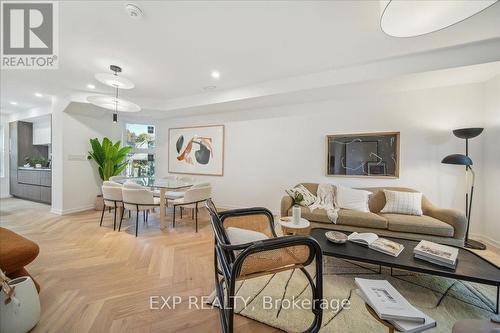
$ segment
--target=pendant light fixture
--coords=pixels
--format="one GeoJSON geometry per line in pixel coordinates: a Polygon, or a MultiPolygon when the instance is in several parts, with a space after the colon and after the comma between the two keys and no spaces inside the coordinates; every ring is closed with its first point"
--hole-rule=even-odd
{"type": "Polygon", "coordinates": [[[125,78],[117,75],[122,72],[121,67],[114,65],[110,65],[110,70],[114,72],[113,74],[107,73],[99,73],[94,76],[100,82],[111,87],[115,88],[115,92],[114,96],[104,95],[96,95],[87,97],[87,101],[93,104],[103,108],[109,109],[114,111],[113,116],[113,122],[116,123],[118,119],[118,112],[137,112],[141,110],[140,106],[132,102],[119,98],[119,89],[132,89],[134,86],[133,82],[125,78]]]}
{"type": "Polygon", "coordinates": [[[394,37],[413,37],[422,35],[441,30],[465,20],[478,13],[495,4],[499,0],[424,0],[381,0],[380,4],[382,13],[380,24],[383,31],[387,34],[394,37]]]}

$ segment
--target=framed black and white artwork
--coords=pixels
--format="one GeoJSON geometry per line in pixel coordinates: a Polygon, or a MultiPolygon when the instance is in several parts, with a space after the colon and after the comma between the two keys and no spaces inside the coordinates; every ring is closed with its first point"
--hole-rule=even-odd
{"type": "Polygon", "coordinates": [[[327,135],[327,176],[362,177],[398,178],[399,174],[400,136],[400,132],[384,132],[380,133],[372,133],[333,135],[327,135]]]}

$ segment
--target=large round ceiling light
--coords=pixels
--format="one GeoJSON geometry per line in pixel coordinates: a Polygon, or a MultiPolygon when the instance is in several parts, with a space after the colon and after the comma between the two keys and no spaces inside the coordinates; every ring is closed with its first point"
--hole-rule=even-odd
{"type": "Polygon", "coordinates": [[[130,89],[134,88],[134,86],[133,82],[123,77],[118,76],[114,74],[108,73],[97,73],[99,74],[95,74],[95,78],[100,82],[114,88],[125,89],[130,89]]]}
{"type": "Polygon", "coordinates": [[[381,6],[382,14],[380,23],[383,31],[387,34],[394,37],[412,37],[426,34],[440,30],[460,22],[480,12],[496,3],[499,0],[428,0],[424,1],[420,0],[381,0],[381,6]]]}
{"type": "Polygon", "coordinates": [[[119,98],[119,89],[130,89],[134,87],[133,82],[117,75],[122,72],[122,67],[115,65],[110,65],[110,70],[114,72],[114,74],[104,73],[95,74],[95,78],[99,81],[114,88],[115,90],[115,95],[113,96],[100,95],[87,97],[87,101],[93,104],[106,109],[114,110],[112,121],[117,124],[118,118],[118,112],[137,112],[142,109],[136,104],[126,100],[119,98]]]}
{"type": "Polygon", "coordinates": [[[121,112],[137,112],[141,110],[140,106],[134,103],[120,98],[116,98],[111,96],[100,95],[87,96],[87,101],[97,106],[111,110],[121,112]]]}

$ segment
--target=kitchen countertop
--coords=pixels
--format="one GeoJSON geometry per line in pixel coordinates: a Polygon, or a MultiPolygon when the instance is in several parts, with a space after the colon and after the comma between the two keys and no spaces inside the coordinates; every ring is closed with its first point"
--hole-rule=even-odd
{"type": "Polygon", "coordinates": [[[18,167],[18,170],[26,170],[43,171],[51,171],[51,168],[41,167],[43,168],[27,167],[18,167]]]}

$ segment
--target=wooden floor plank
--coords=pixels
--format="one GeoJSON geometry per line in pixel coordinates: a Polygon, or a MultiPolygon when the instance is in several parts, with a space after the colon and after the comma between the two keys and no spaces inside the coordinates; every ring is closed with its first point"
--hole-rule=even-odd
{"type": "MultiPolygon", "coordinates": [[[[51,214],[49,206],[12,198],[0,200],[0,224],[38,243],[40,247],[40,255],[27,268],[41,285],[40,299],[42,306],[41,320],[32,332],[220,332],[219,316],[216,309],[189,309],[185,303],[175,309],[150,310],[150,296],[181,296],[187,300],[189,296],[208,296],[213,290],[213,236],[206,212],[201,211],[199,221],[199,232],[195,233],[194,223],[188,215],[177,222],[175,230],[171,228],[171,210],[167,216],[170,228],[164,232],[159,230],[158,212],[151,215],[147,224],[143,223],[141,215],[139,223],[139,236],[135,238],[135,214],[130,220],[124,219],[121,232],[113,231],[112,215],[106,212],[103,226],[99,227],[100,212],[90,211],[63,216],[51,214]]],[[[235,332],[277,332],[273,328],[237,315],[235,326],[235,332]]]]}

